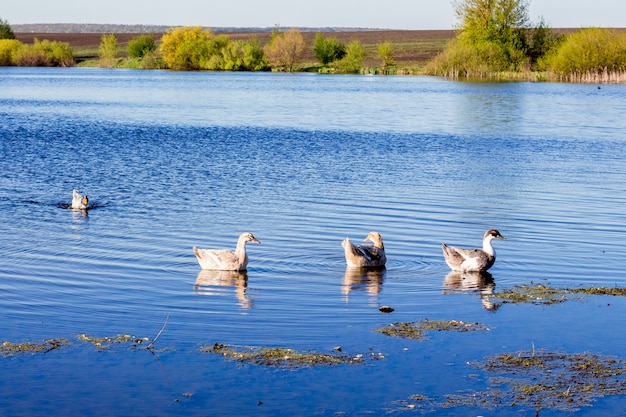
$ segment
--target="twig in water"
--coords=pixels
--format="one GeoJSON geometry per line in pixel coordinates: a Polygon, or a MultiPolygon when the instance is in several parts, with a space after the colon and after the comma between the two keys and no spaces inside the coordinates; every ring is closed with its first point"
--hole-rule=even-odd
{"type": "Polygon", "coordinates": [[[167,324],[169,318],[169,314],[168,314],[162,327],[155,337],[153,339],[148,345],[146,348],[146,349],[151,350],[153,346],[156,341],[160,336],[164,330],[167,324]]]}

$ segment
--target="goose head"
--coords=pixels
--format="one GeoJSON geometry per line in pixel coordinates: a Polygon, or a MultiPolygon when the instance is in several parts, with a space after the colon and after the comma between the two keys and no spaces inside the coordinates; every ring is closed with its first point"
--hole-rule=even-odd
{"type": "Polygon", "coordinates": [[[377,232],[370,232],[363,241],[370,241],[375,245],[373,246],[381,248],[383,247],[383,243],[382,236],[377,232]]]}
{"type": "Polygon", "coordinates": [[[240,237],[240,241],[243,241],[244,243],[251,242],[259,244],[262,243],[254,237],[252,233],[248,232],[244,232],[240,237]]]}
{"type": "Polygon", "coordinates": [[[489,242],[497,238],[497,239],[506,240],[506,238],[505,237],[501,235],[499,231],[494,229],[492,229],[487,231],[484,235],[483,240],[489,241],[489,242]]]}

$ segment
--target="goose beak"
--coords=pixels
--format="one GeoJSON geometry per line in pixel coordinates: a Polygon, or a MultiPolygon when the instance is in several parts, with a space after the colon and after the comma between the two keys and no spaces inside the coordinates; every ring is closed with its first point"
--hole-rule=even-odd
{"type": "Polygon", "coordinates": [[[261,244],[261,242],[255,238],[254,237],[251,241],[251,242],[259,244],[261,244]]]}

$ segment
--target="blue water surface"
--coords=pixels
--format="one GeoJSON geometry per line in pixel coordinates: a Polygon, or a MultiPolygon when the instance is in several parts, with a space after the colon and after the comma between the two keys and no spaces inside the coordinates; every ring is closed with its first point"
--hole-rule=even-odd
{"type": "MultiPolygon", "coordinates": [[[[71,340],[71,346],[43,354],[0,357],[2,415],[378,415],[421,411],[404,405],[415,394],[441,400],[448,394],[489,388],[489,378],[467,364],[494,354],[539,349],[572,353],[587,352],[622,357],[626,339],[621,325],[626,303],[617,297],[588,297],[556,305],[504,304],[487,292],[536,283],[566,288],[595,286],[625,287],[624,210],[626,199],[626,86],[540,83],[465,83],[430,77],[325,76],[313,74],[199,73],[94,69],[0,68],[0,340],[14,343],[59,338],[71,340]],[[278,347],[327,353],[341,352],[367,358],[364,365],[286,369],[238,364],[200,350],[216,342],[238,347],[278,347]],[[477,248],[486,229],[497,228],[508,240],[495,242],[497,257],[490,284],[455,280],[442,258],[440,243],[477,248]],[[232,248],[243,231],[252,231],[262,245],[247,245],[250,261],[246,275],[200,271],[191,247],[232,248]],[[387,269],[374,273],[356,273],[346,268],[340,241],[347,237],[358,242],[374,229],[383,235],[388,259],[387,269]],[[423,341],[390,338],[373,330],[397,322],[413,322],[425,319],[482,322],[490,331],[470,333],[436,332],[423,341]],[[121,346],[102,351],[77,339],[81,333],[101,337],[125,334],[153,339],[166,322],[153,352],[121,346]],[[84,213],[66,209],[74,187],[89,195],[91,209],[84,213]],[[395,308],[389,315],[378,312],[385,305],[395,308]]],[[[624,409],[626,402],[620,396],[603,398],[577,414],[591,416],[624,409]]],[[[485,409],[429,407],[421,412],[438,415],[487,415],[485,409]]],[[[499,409],[497,415],[527,415],[536,411],[515,407],[499,409]]],[[[540,415],[571,415],[546,408],[540,415]]]]}

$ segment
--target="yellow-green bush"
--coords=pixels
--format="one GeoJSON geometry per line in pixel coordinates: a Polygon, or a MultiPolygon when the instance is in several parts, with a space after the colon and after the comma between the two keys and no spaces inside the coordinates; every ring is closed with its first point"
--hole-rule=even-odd
{"type": "Polygon", "coordinates": [[[25,44],[21,44],[12,54],[12,61],[13,65],[22,66],[57,66],[66,67],[74,65],[74,55],[68,43],[55,41],[41,40],[35,39],[33,45],[25,44]]]}
{"type": "Polygon", "coordinates": [[[12,57],[16,50],[20,48],[22,44],[20,41],[13,39],[0,39],[0,66],[9,66],[13,64],[12,57]]]}
{"type": "Polygon", "coordinates": [[[169,31],[162,37],[159,49],[163,64],[170,69],[179,70],[262,70],[267,67],[261,46],[256,38],[233,41],[225,34],[214,36],[209,30],[205,30],[200,27],[179,27],[169,31]]]}
{"type": "Polygon", "coordinates": [[[626,33],[612,29],[592,28],[586,28],[569,35],[565,38],[563,42],[546,60],[547,68],[559,78],[570,81],[602,81],[605,76],[610,78],[612,74],[618,74],[626,72],[626,33]]]}
{"type": "Polygon", "coordinates": [[[458,77],[478,78],[490,76],[497,72],[508,71],[518,71],[526,60],[522,52],[513,48],[507,48],[495,42],[484,41],[471,44],[457,40],[453,40],[446,47],[443,52],[436,56],[427,66],[426,72],[431,75],[458,77]]]}
{"type": "Polygon", "coordinates": [[[196,27],[179,27],[171,29],[162,36],[161,43],[159,49],[164,62],[170,68],[176,70],[201,70],[210,58],[210,42],[214,36],[210,31],[198,26],[196,27]]]}

